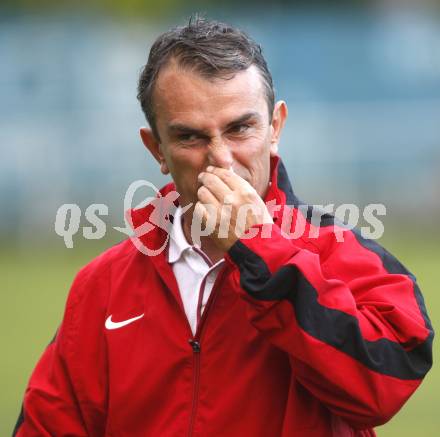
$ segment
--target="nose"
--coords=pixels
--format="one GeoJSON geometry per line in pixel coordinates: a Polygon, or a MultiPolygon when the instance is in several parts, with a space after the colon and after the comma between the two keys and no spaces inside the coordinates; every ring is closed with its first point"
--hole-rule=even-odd
{"type": "Polygon", "coordinates": [[[231,168],[233,161],[232,154],[230,149],[228,145],[224,143],[221,139],[217,140],[213,139],[210,144],[208,148],[208,159],[209,165],[227,169],[231,168]]]}

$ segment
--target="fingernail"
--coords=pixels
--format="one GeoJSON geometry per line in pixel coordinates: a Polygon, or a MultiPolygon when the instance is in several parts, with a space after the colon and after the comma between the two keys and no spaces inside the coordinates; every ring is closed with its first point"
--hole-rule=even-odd
{"type": "Polygon", "coordinates": [[[214,170],[213,166],[208,166],[206,169],[207,171],[212,172],[214,170]]]}

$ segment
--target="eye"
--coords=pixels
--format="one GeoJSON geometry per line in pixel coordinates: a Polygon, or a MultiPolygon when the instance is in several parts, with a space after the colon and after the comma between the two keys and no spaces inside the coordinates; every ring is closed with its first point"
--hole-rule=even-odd
{"type": "Polygon", "coordinates": [[[178,136],[179,141],[183,143],[193,143],[199,140],[200,138],[197,134],[191,133],[187,133],[189,134],[182,134],[178,136]]]}
{"type": "Polygon", "coordinates": [[[250,128],[251,126],[248,124],[239,124],[232,127],[231,126],[230,132],[234,134],[243,134],[247,132],[250,128]]]}

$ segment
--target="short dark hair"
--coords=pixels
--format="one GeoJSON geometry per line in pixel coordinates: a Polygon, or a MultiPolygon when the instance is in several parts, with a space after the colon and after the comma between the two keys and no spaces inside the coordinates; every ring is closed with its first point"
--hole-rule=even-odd
{"type": "Polygon", "coordinates": [[[261,46],[249,37],[246,33],[227,24],[197,16],[190,18],[188,25],[176,27],[159,36],[151,47],[147,63],[142,69],[139,80],[137,97],[156,139],[160,140],[157,130],[153,99],[154,86],[160,71],[170,59],[175,59],[180,67],[189,68],[207,78],[232,78],[236,72],[245,70],[252,65],[256,66],[263,80],[269,112],[269,117],[271,121],[274,104],[274,93],[272,77],[262,53],[261,46]]]}

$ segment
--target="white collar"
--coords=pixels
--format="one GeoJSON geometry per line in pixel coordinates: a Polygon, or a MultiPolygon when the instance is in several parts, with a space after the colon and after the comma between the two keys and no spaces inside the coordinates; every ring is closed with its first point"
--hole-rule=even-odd
{"type": "Polygon", "coordinates": [[[183,231],[182,222],[182,209],[180,204],[175,211],[173,223],[171,228],[169,244],[168,259],[168,263],[173,263],[179,260],[183,252],[193,247],[187,241],[183,231]]]}

